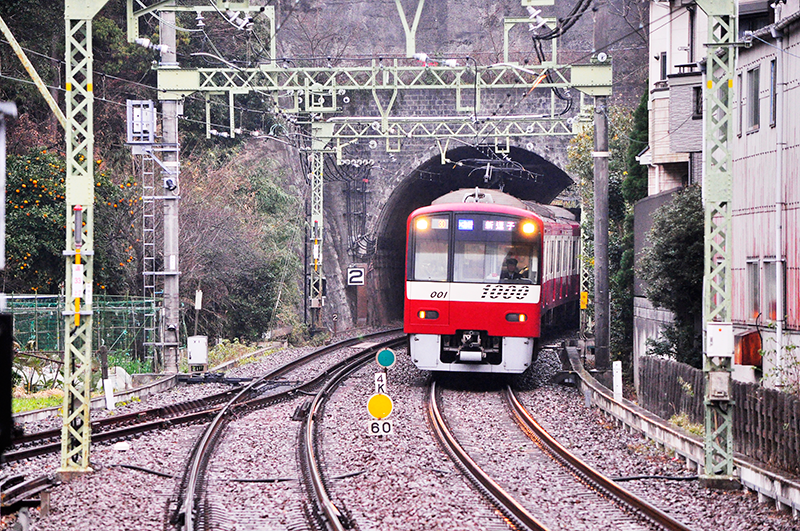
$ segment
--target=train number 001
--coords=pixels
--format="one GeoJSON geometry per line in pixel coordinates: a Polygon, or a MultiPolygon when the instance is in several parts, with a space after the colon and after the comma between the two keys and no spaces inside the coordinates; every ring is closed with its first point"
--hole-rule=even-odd
{"type": "Polygon", "coordinates": [[[391,420],[374,420],[367,423],[367,428],[368,435],[378,436],[379,435],[389,435],[393,433],[393,428],[391,420]]]}
{"type": "Polygon", "coordinates": [[[431,293],[430,298],[433,299],[442,299],[446,298],[448,292],[444,291],[435,291],[431,293]]]}

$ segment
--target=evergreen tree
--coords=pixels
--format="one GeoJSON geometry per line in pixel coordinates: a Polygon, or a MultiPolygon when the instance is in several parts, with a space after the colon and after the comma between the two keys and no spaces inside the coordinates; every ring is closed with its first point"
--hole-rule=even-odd
{"type": "Polygon", "coordinates": [[[704,257],[704,213],[701,197],[701,189],[697,186],[691,186],[675,194],[672,201],[658,209],[653,216],[653,224],[649,237],[653,245],[644,251],[640,267],[642,278],[648,284],[646,295],[652,303],[674,313],[676,322],[665,331],[660,340],[651,343],[651,353],[668,355],[679,361],[701,369],[702,358],[701,333],[703,265],[704,257]]]}

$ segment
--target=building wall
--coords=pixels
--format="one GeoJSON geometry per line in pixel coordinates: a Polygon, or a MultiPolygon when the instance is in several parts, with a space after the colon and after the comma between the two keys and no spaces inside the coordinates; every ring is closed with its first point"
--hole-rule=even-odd
{"type": "Polygon", "coordinates": [[[698,109],[695,104],[698,95],[696,91],[702,88],[702,76],[698,69],[690,73],[674,74],[668,78],[669,92],[669,116],[670,148],[672,152],[681,153],[693,153],[702,152],[703,132],[702,107],[698,109]]]}
{"type": "Polygon", "coordinates": [[[679,73],[679,66],[697,62],[704,58],[706,52],[703,44],[707,39],[707,17],[704,12],[692,4],[685,5],[679,1],[650,1],[650,30],[649,34],[650,52],[648,57],[650,86],[651,90],[663,84],[666,78],[662,79],[661,53],[667,53],[666,76],[679,73]]]}

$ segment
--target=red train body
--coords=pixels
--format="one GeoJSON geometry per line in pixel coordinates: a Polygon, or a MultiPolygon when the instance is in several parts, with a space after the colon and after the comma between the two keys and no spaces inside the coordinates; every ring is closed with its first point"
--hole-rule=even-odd
{"type": "Polygon", "coordinates": [[[563,209],[523,202],[498,190],[458,190],[439,198],[430,206],[417,209],[408,217],[407,236],[404,330],[409,336],[409,353],[417,368],[436,371],[520,373],[527,369],[535,358],[543,323],[559,313],[577,315],[579,293],[578,264],[579,225],[570,213],[563,209]]]}

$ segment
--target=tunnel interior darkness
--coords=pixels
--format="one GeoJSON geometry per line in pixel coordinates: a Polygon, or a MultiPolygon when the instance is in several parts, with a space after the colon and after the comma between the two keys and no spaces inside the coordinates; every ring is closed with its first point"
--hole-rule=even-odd
{"type": "Polygon", "coordinates": [[[573,182],[564,171],[535,153],[523,149],[512,147],[507,155],[495,155],[491,148],[479,148],[464,146],[447,151],[448,164],[442,164],[439,156],[433,157],[409,173],[402,183],[396,188],[387,202],[377,227],[377,248],[374,263],[377,276],[377,291],[376,310],[386,313],[375,316],[382,322],[402,321],[403,316],[404,284],[404,265],[407,217],[416,209],[428,205],[438,197],[457,189],[478,187],[501,190],[520,199],[548,204],[573,182]]]}

